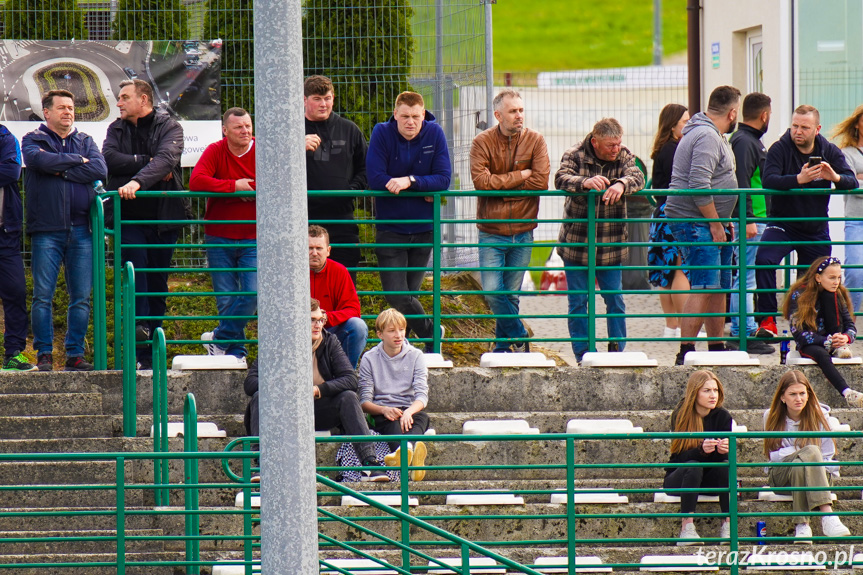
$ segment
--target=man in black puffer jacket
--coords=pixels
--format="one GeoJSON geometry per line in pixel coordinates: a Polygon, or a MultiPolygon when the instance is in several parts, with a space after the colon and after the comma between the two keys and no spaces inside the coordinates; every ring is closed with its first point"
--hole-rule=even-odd
{"type": "MultiPolygon", "coordinates": [[[[122,203],[120,212],[122,220],[186,220],[189,200],[175,197],[136,198],[136,191],[182,191],[181,157],[183,149],[183,129],[177,121],[165,113],[157,113],[153,107],[153,89],[146,81],[136,79],[121,82],[117,105],[120,110],[120,119],[114,121],[108,128],[103,150],[109,173],[107,189],[118,190],[122,203]]],[[[121,244],[175,244],[182,226],[178,224],[123,225],[121,232],[121,244]]],[[[122,248],[123,262],[130,261],[137,268],[170,268],[173,252],[172,248],[122,248]]],[[[168,274],[164,272],[150,272],[135,274],[135,293],[168,292],[168,274]]],[[[166,298],[161,296],[135,298],[135,316],[163,316],[166,309],[166,298]]],[[[141,341],[149,340],[154,330],[162,324],[162,320],[137,320],[136,325],[136,340],[141,341]]],[[[152,369],[152,349],[148,344],[137,350],[139,369],[152,369]]]]}

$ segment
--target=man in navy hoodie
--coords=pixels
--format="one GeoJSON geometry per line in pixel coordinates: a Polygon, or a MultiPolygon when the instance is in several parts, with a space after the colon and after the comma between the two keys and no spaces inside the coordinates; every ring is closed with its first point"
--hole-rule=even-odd
{"type": "Polygon", "coordinates": [[[53,370],[53,316],[52,303],[61,263],[64,267],[69,303],[67,314],[67,332],[65,337],[66,371],[90,371],[94,366],[84,360],[84,344],[89,320],[92,283],[92,238],[89,226],[89,209],[95,197],[94,181],[107,179],[106,162],[92,138],[74,128],[75,112],[73,93],[63,90],[52,90],[43,95],[42,102],[45,123],[23,137],[22,143],[23,157],[26,165],[25,178],[27,232],[31,235],[32,255],[31,267],[33,278],[32,323],[38,370],[45,371],[53,370]]]}
{"type": "MultiPolygon", "coordinates": [[[[366,158],[367,176],[370,190],[390,191],[390,197],[375,197],[376,215],[377,220],[426,220],[421,223],[377,223],[376,244],[417,244],[417,247],[376,247],[379,268],[422,268],[415,271],[380,271],[382,287],[385,292],[404,291],[417,292],[421,286],[432,250],[434,197],[424,194],[428,192],[448,190],[451,178],[451,167],[447,144],[443,131],[432,114],[425,110],[422,95],[412,92],[402,92],[397,98],[392,119],[374,126],[366,158]]],[[[415,295],[387,294],[385,298],[388,304],[407,316],[426,314],[415,295]]],[[[407,319],[408,325],[418,338],[429,340],[433,337],[433,323],[428,317],[407,319]]],[[[426,349],[431,351],[431,344],[427,343],[426,349]]]]}
{"type": "MultiPolygon", "coordinates": [[[[811,217],[826,218],[821,221],[782,221],[768,224],[761,239],[755,262],[756,266],[770,266],[763,268],[756,267],[757,311],[766,316],[762,321],[757,333],[758,337],[775,337],[777,332],[774,316],[777,312],[776,293],[759,291],[776,289],[775,269],[791,251],[797,251],[797,265],[803,268],[808,267],[818,257],[831,255],[831,246],[825,243],[813,245],[809,242],[830,242],[827,218],[830,195],[823,193],[815,195],[772,195],[768,218],[792,218],[811,217]],[[788,242],[784,245],[769,245],[769,242],[788,242]]],[[[829,188],[833,185],[840,190],[857,189],[857,179],[839,148],[820,135],[820,114],[816,108],[802,104],[794,110],[790,128],[767,152],[762,184],[765,189],[787,190],[805,188],[829,188]]]]}
{"type": "Polygon", "coordinates": [[[5,352],[2,367],[2,371],[32,371],[37,369],[20,353],[25,349],[28,327],[28,321],[26,309],[26,289],[25,276],[21,251],[21,239],[23,215],[22,201],[18,187],[18,181],[21,170],[21,151],[17,140],[5,126],[0,125],[0,299],[3,305],[5,324],[4,342],[5,352]]]}

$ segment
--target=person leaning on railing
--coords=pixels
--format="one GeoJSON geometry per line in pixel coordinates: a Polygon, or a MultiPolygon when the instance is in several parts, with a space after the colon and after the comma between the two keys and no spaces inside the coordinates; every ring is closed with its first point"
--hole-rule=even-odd
{"type": "MultiPolygon", "coordinates": [[[[764,412],[764,431],[813,432],[830,430],[828,419],[830,408],[819,402],[814,390],[805,375],[799,371],[788,371],[780,378],[769,409],[764,412]]],[[[815,509],[824,513],[833,513],[832,498],[828,489],[833,479],[839,477],[839,466],[808,466],[768,467],[767,472],[770,487],[821,487],[825,489],[813,491],[792,491],[792,511],[803,514],[815,509]]],[[[832,461],[835,453],[835,440],[831,438],[772,437],[764,439],[764,452],[771,462],[798,463],[819,463],[832,461]]],[[[824,535],[828,537],[841,537],[850,536],[850,531],[836,515],[823,515],[821,521],[824,535]]],[[[796,525],[794,537],[800,539],[797,543],[811,544],[812,532],[807,515],[793,518],[796,525]]]]}
{"type": "MultiPolygon", "coordinates": [[[[107,189],[116,189],[122,202],[121,217],[125,220],[187,220],[191,214],[190,201],[179,197],[158,197],[136,198],[136,191],[178,191],[183,189],[181,158],[184,145],[183,127],[164,110],[154,110],[153,89],[146,81],[135,79],[121,82],[117,105],[120,110],[120,117],[108,126],[103,148],[109,174],[107,189]]],[[[182,223],[124,225],[121,230],[121,254],[123,262],[131,261],[137,271],[142,268],[168,268],[171,264],[173,251],[182,223]],[[172,246],[168,248],[126,248],[123,244],[159,244],[172,246]]],[[[168,292],[168,272],[136,272],[135,277],[135,293],[168,292]]],[[[164,316],[166,309],[166,296],[135,297],[135,316],[164,316]]],[[[162,320],[136,320],[136,341],[149,340],[156,328],[162,326],[162,320]]],[[[135,349],[140,369],[152,369],[152,346],[144,345],[135,349]]]]}
{"type": "MultiPolygon", "coordinates": [[[[685,190],[732,189],[736,187],[733,151],[723,135],[733,132],[736,126],[741,92],[733,86],[719,86],[710,94],[707,111],[695,114],[684,128],[681,140],[675,153],[670,189],[685,190]]],[[[731,235],[731,227],[720,221],[702,222],[706,219],[729,218],[737,199],[735,195],[670,195],[666,204],[666,217],[692,220],[669,223],[675,239],[679,244],[684,265],[696,267],[730,265],[733,251],[730,245],[702,245],[709,242],[720,243],[729,242],[731,235]]],[[[713,269],[689,269],[690,283],[693,291],[686,300],[684,311],[687,315],[681,319],[681,344],[674,365],[683,365],[686,353],[695,350],[695,339],[702,325],[710,338],[720,338],[723,334],[724,321],[721,315],[704,317],[705,313],[725,314],[726,293],[703,293],[702,290],[730,289],[731,283],[730,269],[713,269]]],[[[726,349],[722,341],[711,341],[708,345],[709,351],[721,351],[726,349]]]]}
{"type": "MultiPolygon", "coordinates": [[[[854,218],[844,222],[845,240],[853,243],[845,245],[845,287],[856,290],[850,292],[852,304],[852,312],[856,314],[863,302],[863,291],[856,291],[863,289],[863,267],[855,267],[863,265],[863,194],[849,194],[845,196],[844,213],[846,218],[854,218]]],[[[863,104],[855,109],[853,114],[838,124],[833,133],[833,138],[839,140],[839,145],[851,169],[856,175],[858,188],[863,188],[863,104]]]]}
{"type": "MultiPolygon", "coordinates": [[[[756,270],[757,299],[756,309],[763,317],[757,335],[761,337],[776,337],[777,331],[774,317],[777,311],[776,286],[776,269],[787,255],[796,250],[798,266],[805,267],[821,256],[831,256],[831,247],[829,243],[814,244],[810,242],[829,242],[828,214],[829,192],[809,195],[772,195],[768,218],[818,218],[814,221],[793,221],[769,222],[761,239],[756,258],[756,266],[765,266],[756,270]],[[782,245],[764,245],[768,242],[783,242],[782,245]]],[[[836,189],[847,190],[857,188],[857,180],[840,149],[820,134],[820,114],[816,108],[802,104],[793,113],[790,128],[767,152],[763,181],[765,189],[790,190],[803,188],[830,189],[834,184],[836,189]]]]}
{"type": "MultiPolygon", "coordinates": [[[[550,170],[549,158],[545,140],[541,134],[524,126],[524,103],[518,92],[506,88],[493,99],[494,116],[499,123],[476,136],[472,143],[470,153],[471,176],[475,190],[547,190],[550,170]]],[[[541,197],[516,195],[510,196],[477,196],[477,220],[511,219],[516,221],[502,222],[478,221],[479,258],[482,289],[486,291],[520,291],[525,269],[499,270],[487,268],[524,268],[530,264],[534,231],[541,197]]],[[[495,319],[495,335],[494,352],[529,352],[528,332],[519,317],[500,317],[495,319]]],[[[503,294],[486,294],[485,298],[493,314],[519,316],[519,297],[517,293],[503,294]]]]}
{"type": "Polygon", "coordinates": [[[844,378],[832,362],[832,357],[849,358],[853,355],[849,346],[856,338],[857,334],[853,316],[850,310],[851,302],[848,290],[841,283],[841,261],[833,257],[821,257],[812,263],[806,273],[791,286],[783,304],[783,316],[789,320],[792,334],[800,354],[815,361],[833,387],[843,395],[850,407],[863,407],[863,394],[849,387],[844,378]]]}
{"type": "MultiPolygon", "coordinates": [[[[205,220],[241,220],[254,221],[256,217],[256,202],[254,197],[233,197],[233,192],[255,191],[255,142],[251,117],[243,108],[233,107],[224,113],[222,124],[223,139],[208,146],[192,171],[189,185],[190,191],[220,192],[224,196],[208,198],[205,215],[205,220]]],[[[204,243],[226,246],[207,248],[207,263],[210,268],[257,268],[256,224],[206,224],[204,243]]],[[[213,289],[216,293],[216,305],[220,316],[251,316],[257,312],[257,295],[217,295],[221,292],[257,292],[257,271],[223,271],[211,272],[213,289]]],[[[246,339],[245,328],[249,319],[222,319],[214,330],[201,335],[206,350],[209,355],[228,355],[243,359],[248,354],[243,343],[219,343],[219,340],[231,340],[246,339]]]]}
{"type": "MultiPolygon", "coordinates": [[[[412,92],[403,92],[397,97],[392,118],[376,125],[372,133],[366,158],[367,175],[370,190],[389,191],[390,197],[375,197],[376,219],[393,221],[376,223],[376,252],[382,287],[387,303],[407,316],[424,316],[425,312],[416,295],[396,292],[419,292],[432,253],[433,231],[433,197],[423,193],[449,189],[451,178],[451,167],[445,135],[432,114],[425,110],[422,95],[412,92]],[[394,268],[421,268],[410,271],[385,271],[394,268]],[[399,220],[420,220],[419,223],[400,222],[399,220]],[[408,244],[408,246],[389,246],[385,244],[408,244]],[[411,244],[427,244],[421,247],[410,247],[411,244]]],[[[434,336],[432,320],[426,317],[413,317],[407,320],[409,328],[420,338],[429,340],[434,336]]],[[[432,351],[432,344],[427,342],[426,351],[432,351]]]]}
{"type": "MultiPolygon", "coordinates": [[[[566,198],[564,209],[565,222],[561,224],[558,240],[562,243],[586,243],[591,233],[595,239],[595,275],[609,314],[625,314],[624,297],[620,293],[610,294],[606,290],[622,290],[622,272],[619,267],[627,255],[627,247],[623,245],[627,240],[626,222],[622,221],[627,217],[626,196],[643,189],[645,183],[643,174],[636,164],[634,154],[622,145],[623,129],[619,122],[612,118],[603,118],[597,122],[583,141],[567,150],[562,157],[560,167],[555,176],[555,186],[570,193],[566,198]],[[590,206],[587,195],[592,190],[604,191],[593,199],[596,220],[594,229],[588,229],[587,219],[590,206]]],[[[584,353],[588,350],[588,318],[574,316],[587,314],[588,271],[572,267],[590,265],[590,255],[586,246],[561,245],[557,249],[566,267],[569,313],[568,325],[572,348],[577,361],[581,362],[584,353]]],[[[609,338],[608,351],[624,351],[627,326],[624,317],[606,317],[609,338]]]]}
{"type": "MultiPolygon", "coordinates": [[[[732,417],[724,407],[724,389],[720,380],[714,373],[706,370],[698,370],[691,375],[686,385],[685,394],[673,412],[671,418],[671,431],[676,432],[731,432],[732,417]]],[[[676,439],[672,440],[670,463],[719,463],[728,461],[729,442],[727,438],[698,438],[676,439]]],[[[663,484],[664,489],[728,488],[728,467],[682,467],[667,468],[663,484]]],[[[694,524],[694,518],[684,517],[681,523],[680,540],[678,546],[700,545],[701,541],[694,524]]],[[[681,500],[680,513],[695,514],[698,492],[678,492],[681,500]]],[[[723,491],[718,493],[721,513],[728,514],[730,509],[729,492],[723,491]]],[[[718,537],[730,538],[730,523],[727,517],[722,521],[718,537]]]]}

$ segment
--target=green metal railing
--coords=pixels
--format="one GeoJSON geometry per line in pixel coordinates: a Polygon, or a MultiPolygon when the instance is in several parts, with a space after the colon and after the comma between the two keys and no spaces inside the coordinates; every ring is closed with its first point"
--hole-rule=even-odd
{"type": "MultiPolygon", "coordinates": [[[[442,490],[406,481],[394,484],[400,499],[398,506],[391,507],[366,497],[381,491],[357,491],[326,478],[324,474],[338,472],[347,468],[327,465],[318,468],[318,481],[324,490],[317,493],[321,501],[348,494],[373,507],[378,511],[374,515],[365,512],[351,514],[348,508],[318,507],[321,551],[349,551],[355,556],[371,559],[398,573],[423,573],[438,566],[437,559],[455,551],[464,559],[460,567],[450,567],[453,573],[467,573],[466,543],[459,537],[439,532],[445,528],[439,524],[455,521],[465,523],[506,522],[506,533],[524,536],[473,541],[467,549],[480,556],[491,557],[515,572],[532,573],[534,569],[547,569],[529,562],[511,563],[490,552],[495,546],[527,552],[534,546],[555,549],[571,559],[566,563],[567,573],[575,574],[576,565],[572,558],[587,554],[597,555],[597,549],[637,545],[658,548],[675,545],[677,537],[592,537],[579,533],[579,524],[591,520],[609,520],[624,517],[632,520],[671,520],[675,534],[682,517],[730,519],[730,539],[703,537],[704,544],[727,544],[732,557],[741,557],[746,545],[792,543],[796,538],[782,535],[741,535],[742,528],[754,527],[754,520],[806,515],[816,517],[829,513],[786,511],[785,504],[776,504],[778,511],[740,510],[741,504],[748,505],[749,496],[765,489],[762,487],[743,487],[738,480],[756,480],[747,468],[835,465],[858,470],[863,461],[827,462],[820,464],[747,461],[741,456],[741,439],[758,439],[756,460],[760,454],[761,439],[770,437],[832,437],[859,440],[860,432],[785,433],[785,432],[619,433],[620,434],[426,435],[422,441],[440,443],[499,443],[505,452],[512,443],[520,452],[549,453],[547,464],[426,465],[422,467],[408,467],[406,442],[420,439],[414,436],[341,436],[316,438],[318,445],[337,442],[375,441],[399,441],[402,449],[399,470],[404,479],[410,469],[426,469],[430,476],[445,474],[450,481],[481,477],[483,472],[508,472],[515,475],[526,470],[539,471],[550,481],[565,481],[563,489],[550,486],[542,489],[442,490]],[[726,492],[730,498],[728,515],[706,510],[691,514],[602,507],[600,512],[589,512],[589,506],[575,503],[575,493],[612,493],[643,498],[662,492],[678,495],[685,492],[714,495],[726,492]],[[536,499],[566,492],[567,500],[563,512],[545,509],[490,514],[474,510],[443,515],[423,513],[424,501],[419,507],[409,507],[409,498],[443,499],[447,494],[506,493],[536,499]],[[729,438],[728,462],[667,464],[667,445],[673,437],[729,438]],[[668,467],[727,467],[729,478],[727,487],[684,489],[662,489],[661,472],[668,467]],[[631,442],[663,446],[653,449],[665,455],[658,463],[634,462],[650,450],[631,449],[633,461],[593,462],[588,454],[577,456],[576,447],[586,441],[631,442]],[[579,487],[576,471],[598,479],[617,477],[622,470],[639,476],[637,481],[646,484],[635,488],[579,487]],[[564,522],[562,537],[545,539],[530,538],[532,522],[564,522]],[[350,542],[341,541],[327,528],[332,525],[343,525],[351,529],[350,542]],[[381,560],[381,551],[399,554],[400,562],[381,560]],[[437,537],[428,540],[411,533],[412,526],[437,537]],[[417,566],[416,560],[430,561],[435,567],[417,566]],[[547,447],[563,444],[563,450],[551,451],[547,447]]],[[[827,488],[776,487],[765,488],[777,493],[826,489],[835,492],[860,492],[861,485],[836,485],[827,488]]],[[[643,566],[640,563],[606,562],[602,566],[616,570],[635,570],[643,566]]],[[[230,471],[227,460],[222,464],[231,480],[246,483],[251,470],[245,468],[241,476],[230,471]]],[[[258,438],[239,438],[225,448],[229,451],[239,446],[247,450],[258,438]]],[[[741,566],[739,562],[719,560],[715,565],[736,575],[741,566]]],[[[863,510],[834,511],[829,514],[852,518],[863,516],[863,510]]],[[[854,550],[844,562],[826,561],[827,568],[850,567],[854,550]]],[[[243,538],[250,550],[260,546],[251,536],[251,521],[243,538]]],[[[815,543],[849,542],[849,539],[814,536],[815,543]]],[[[459,529],[480,532],[467,524],[459,529]]],[[[332,568],[322,559],[322,568],[332,568]]],[[[840,505],[851,498],[839,498],[840,505]]]]}

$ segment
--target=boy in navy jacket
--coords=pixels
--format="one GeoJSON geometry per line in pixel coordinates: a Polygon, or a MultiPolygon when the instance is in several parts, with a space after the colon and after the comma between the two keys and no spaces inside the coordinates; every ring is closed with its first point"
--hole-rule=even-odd
{"type": "MultiPolygon", "coordinates": [[[[376,244],[424,244],[424,247],[377,247],[376,251],[379,268],[407,267],[424,269],[428,266],[433,238],[433,197],[422,194],[426,192],[448,190],[451,178],[451,167],[447,144],[443,131],[429,112],[425,110],[422,95],[412,92],[403,92],[397,98],[392,119],[374,126],[366,158],[367,176],[370,190],[390,191],[391,196],[375,198],[376,220],[428,220],[421,223],[379,223],[376,227],[376,244]]],[[[383,291],[387,292],[400,291],[419,291],[426,270],[413,271],[384,271],[380,272],[383,291]]],[[[386,295],[387,303],[405,315],[421,315],[425,313],[418,299],[412,295],[386,295]]],[[[408,320],[408,326],[419,338],[429,340],[433,337],[433,324],[429,318],[413,318],[408,320]]]]}

